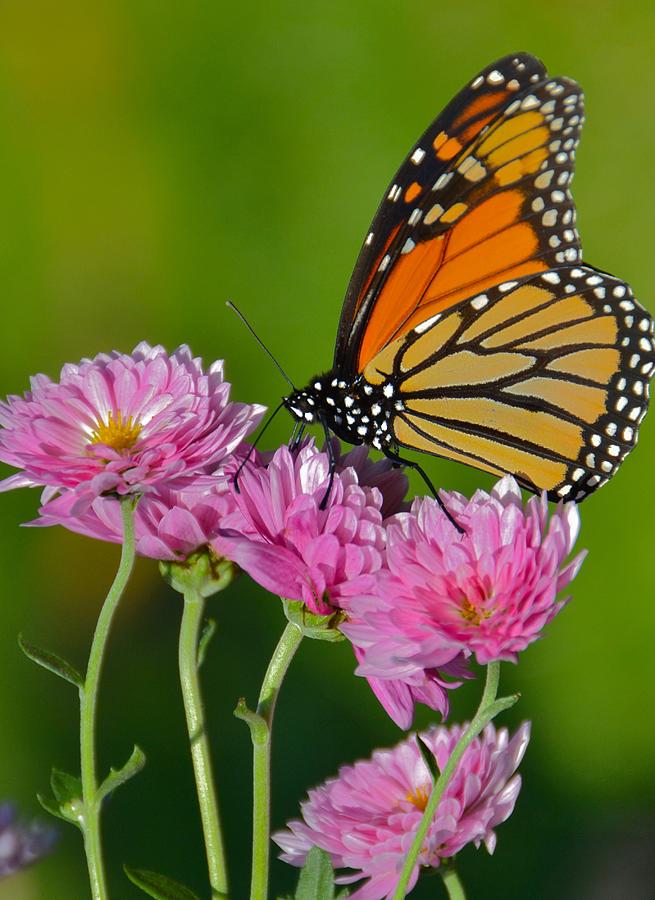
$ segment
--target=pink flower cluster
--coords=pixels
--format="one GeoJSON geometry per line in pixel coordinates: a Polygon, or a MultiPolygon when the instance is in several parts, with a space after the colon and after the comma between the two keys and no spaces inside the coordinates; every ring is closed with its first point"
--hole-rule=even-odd
{"type": "MultiPolygon", "coordinates": [[[[337,777],[310,791],[307,799],[301,806],[302,820],[289,821],[288,829],[274,834],[273,838],[283,851],[281,858],[295,866],[302,866],[310,847],[318,846],[330,854],[334,867],[354,870],[336,878],[339,883],[352,883],[367,879],[351,895],[351,900],[380,900],[392,897],[408,851],[431,793],[432,777],[418,745],[419,739],[434,757],[438,770],[442,771],[467,725],[447,727],[441,726],[410,737],[392,749],[375,751],[371,759],[342,767],[337,777]]],[[[511,740],[506,729],[497,730],[490,724],[467,747],[439,803],[408,888],[415,886],[420,867],[437,868],[443,859],[452,857],[471,842],[477,847],[483,842],[491,854],[496,843],[495,828],[512,814],[522,780],[515,773],[527,747],[530,730],[529,723],[523,723],[511,740]]]]}
{"type": "Polygon", "coordinates": [[[441,495],[460,532],[433,498],[416,499],[408,512],[403,502],[406,481],[388,461],[372,465],[362,447],[339,459],[329,494],[329,456],[307,441],[295,456],[282,446],[269,461],[242,473],[235,512],[225,518],[220,534],[212,543],[218,553],[235,561],[268,590],[292,600],[302,600],[313,613],[328,614],[340,609],[345,616],[341,629],[352,642],[361,675],[366,677],[384,708],[400,727],[410,728],[416,702],[424,703],[446,715],[449,691],[471,675],[467,662],[473,655],[482,665],[494,660],[516,661],[518,653],[539,637],[543,629],[567,601],[557,597],[578,572],[584,554],[567,563],[580,526],[576,504],[558,505],[549,519],[546,498],[531,498],[524,507],[517,483],[507,475],[489,494],[479,491],[469,500],[458,494],[441,495]]]}
{"type": "Polygon", "coordinates": [[[206,370],[184,345],[171,354],[142,342],[128,355],[115,352],[63,368],[59,383],[36,375],[30,392],[0,404],[0,459],[23,470],[0,483],[0,490],[41,484],[45,489],[37,525],[57,524],[100,539],[121,542],[122,528],[117,496],[140,494],[135,521],[138,553],[160,559],[181,560],[208,543],[216,553],[238,564],[266,589],[288,599],[302,601],[314,615],[343,614],[342,631],[352,642],[359,669],[393,720],[403,728],[410,728],[416,701],[448,714],[448,692],[470,676],[468,661],[512,660],[535,639],[566,601],[556,596],[577,574],[583,555],[566,564],[580,525],[575,504],[559,505],[548,520],[546,500],[533,497],[524,507],[517,484],[507,476],[489,494],[479,491],[469,500],[455,493],[442,496],[460,532],[433,498],[418,499],[407,509],[407,477],[387,459],[373,463],[364,446],[342,455],[337,440],[320,452],[310,439],[293,452],[284,445],[268,457],[255,454],[241,472],[237,488],[233,476],[245,452],[243,441],[261,418],[264,407],[231,402],[220,361],[206,370]]]}
{"type": "MultiPolygon", "coordinates": [[[[409,729],[417,701],[447,715],[450,691],[472,676],[469,662],[516,661],[568,600],[559,596],[577,574],[585,554],[569,559],[580,527],[576,504],[559,504],[549,516],[545,498],[531,498],[524,506],[517,483],[507,475],[488,494],[478,490],[470,500],[456,493],[441,496],[449,516],[433,498],[418,498],[408,509],[406,476],[388,458],[374,463],[363,446],[343,455],[336,439],[321,452],[310,439],[292,450],[285,446],[265,456],[253,452],[246,466],[244,440],[260,420],[264,407],[231,402],[220,361],[205,369],[185,345],[171,354],[142,342],[128,355],[115,352],[63,368],[59,383],[39,374],[24,397],[13,396],[0,405],[0,460],[22,470],[0,482],[0,491],[23,486],[44,487],[38,526],[58,524],[92,537],[118,542],[123,539],[119,498],[138,494],[135,522],[137,553],[163,560],[183,560],[204,546],[240,566],[267,590],[303,605],[349,637],[362,675],[395,723],[409,729]]],[[[362,882],[352,900],[381,900],[392,895],[431,790],[432,777],[414,735],[393,749],[341,770],[338,777],[311,791],[299,819],[275,837],[286,861],[300,866],[314,844],[328,851],[336,867],[353,870],[340,883],[362,882]]],[[[435,868],[469,843],[495,848],[494,828],[511,814],[521,782],[515,773],[530,736],[527,723],[512,738],[490,725],[469,745],[438,806],[411,881],[413,887],[420,866],[435,868]]],[[[418,736],[442,770],[466,727],[434,728],[418,736]]]]}

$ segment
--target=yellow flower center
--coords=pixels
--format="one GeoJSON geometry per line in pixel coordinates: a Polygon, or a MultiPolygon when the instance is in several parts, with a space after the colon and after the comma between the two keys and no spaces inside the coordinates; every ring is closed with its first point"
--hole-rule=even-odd
{"type": "Polygon", "coordinates": [[[407,801],[413,804],[418,809],[423,812],[426,808],[430,792],[427,786],[418,786],[413,792],[409,792],[406,796],[407,801]]]}
{"type": "Polygon", "coordinates": [[[142,429],[141,425],[130,416],[124,420],[122,414],[119,410],[116,414],[109,412],[105,423],[101,418],[97,423],[91,439],[92,444],[100,443],[108,446],[119,452],[133,447],[137,440],[142,429]]]}
{"type": "Polygon", "coordinates": [[[488,618],[491,616],[491,612],[486,610],[479,610],[468,598],[464,598],[461,603],[460,614],[464,620],[475,626],[479,626],[483,620],[488,618]]]}

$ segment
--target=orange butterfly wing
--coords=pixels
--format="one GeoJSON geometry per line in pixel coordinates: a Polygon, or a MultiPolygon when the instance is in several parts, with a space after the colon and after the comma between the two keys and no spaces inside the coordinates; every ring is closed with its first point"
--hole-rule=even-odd
{"type": "Polygon", "coordinates": [[[344,375],[360,372],[381,349],[429,317],[490,286],[578,260],[581,254],[572,199],[568,188],[573,172],[573,161],[583,117],[581,89],[571,80],[548,78],[541,62],[525,54],[506,57],[483,70],[454,100],[422,136],[395,177],[375,217],[351,279],[338,332],[335,365],[344,375]]]}

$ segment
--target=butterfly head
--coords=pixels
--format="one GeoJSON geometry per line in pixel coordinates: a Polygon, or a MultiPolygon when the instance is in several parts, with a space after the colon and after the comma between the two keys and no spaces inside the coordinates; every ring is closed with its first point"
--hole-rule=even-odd
{"type": "Polygon", "coordinates": [[[283,399],[284,406],[296,420],[306,425],[310,425],[321,421],[319,412],[321,407],[320,399],[316,396],[316,390],[312,385],[308,385],[305,389],[295,391],[283,399]]]}

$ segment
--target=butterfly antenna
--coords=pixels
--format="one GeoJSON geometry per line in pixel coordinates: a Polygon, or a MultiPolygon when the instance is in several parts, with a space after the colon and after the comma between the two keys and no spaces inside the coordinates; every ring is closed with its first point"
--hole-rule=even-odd
{"type": "Polygon", "coordinates": [[[243,469],[249,461],[260,440],[277,414],[284,407],[284,399],[270,415],[262,427],[254,442],[250,446],[246,455],[236,470],[233,480],[236,492],[240,493],[238,481],[240,475],[243,469]]]}
{"type": "Polygon", "coordinates": [[[276,366],[278,370],[294,392],[297,390],[295,386],[273,354],[266,346],[250,324],[244,315],[230,299],[225,304],[233,311],[234,311],[255,339],[260,346],[276,366]]]}

